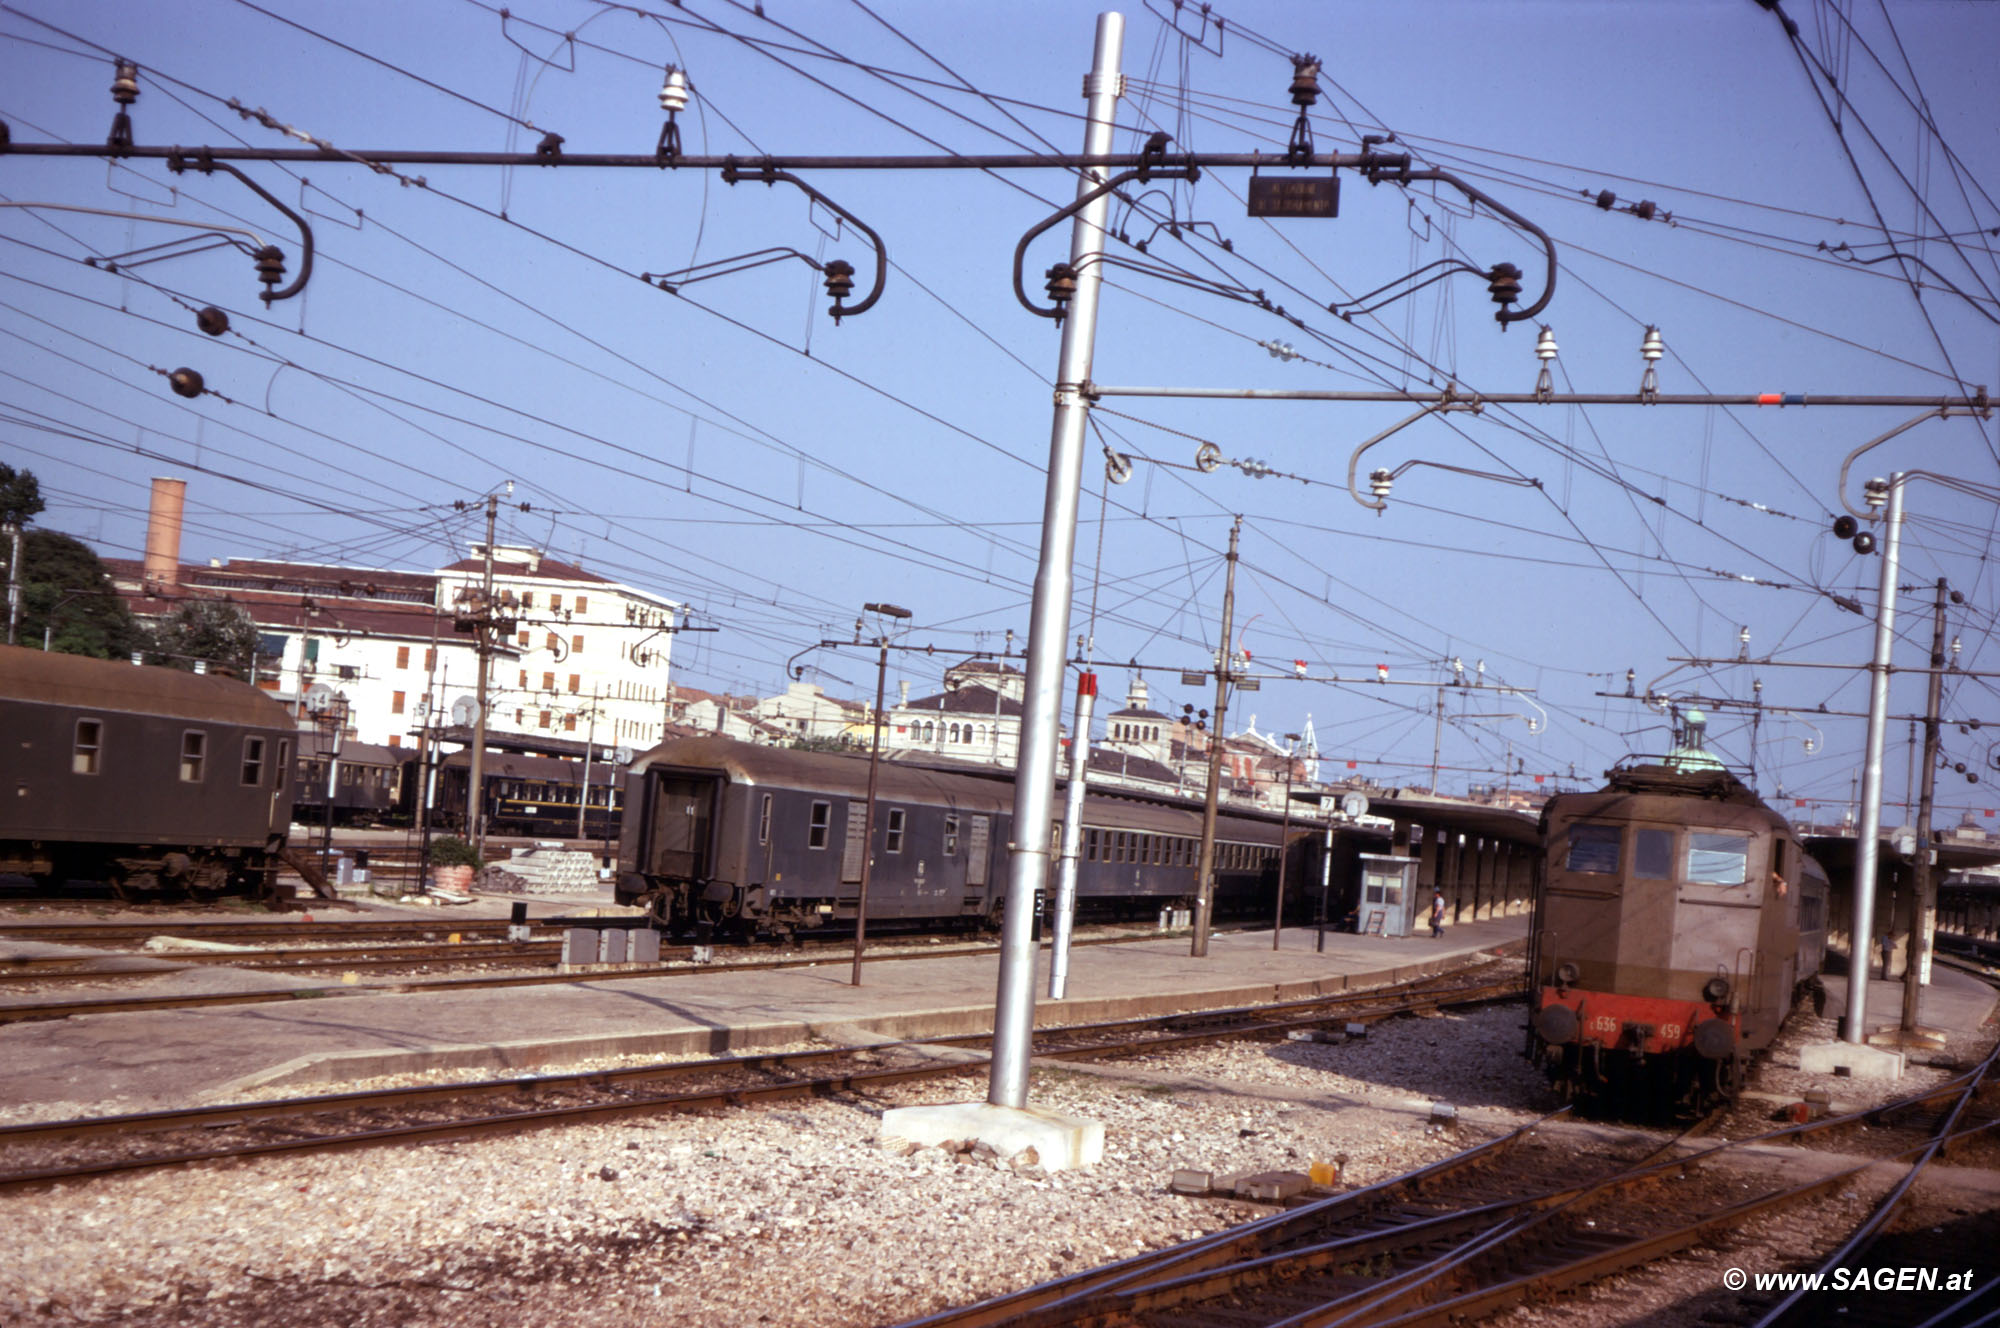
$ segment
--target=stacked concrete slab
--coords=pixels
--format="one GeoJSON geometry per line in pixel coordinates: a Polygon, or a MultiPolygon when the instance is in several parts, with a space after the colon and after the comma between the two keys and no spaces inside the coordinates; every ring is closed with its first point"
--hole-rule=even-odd
{"type": "Polygon", "coordinates": [[[597,857],[588,851],[537,846],[515,848],[509,860],[499,870],[520,880],[520,892],[536,895],[595,892],[599,884],[597,857]]]}

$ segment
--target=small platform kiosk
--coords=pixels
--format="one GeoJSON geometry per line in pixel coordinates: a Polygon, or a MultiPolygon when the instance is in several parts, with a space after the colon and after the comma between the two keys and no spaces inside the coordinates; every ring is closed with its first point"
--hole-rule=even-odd
{"type": "Polygon", "coordinates": [[[1362,853],[1358,856],[1361,873],[1361,892],[1356,925],[1359,932],[1370,935],[1408,936],[1422,910],[1416,887],[1417,858],[1404,855],[1362,853]]]}

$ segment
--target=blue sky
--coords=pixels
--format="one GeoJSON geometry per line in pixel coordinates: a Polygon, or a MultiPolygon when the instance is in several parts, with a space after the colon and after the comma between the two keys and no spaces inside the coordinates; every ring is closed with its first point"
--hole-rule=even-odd
{"type": "MultiPolygon", "coordinates": [[[[776,691],[787,660],[879,599],[908,605],[918,653],[891,665],[921,695],[952,659],[1026,632],[1058,333],[1013,301],[1009,267],[1018,238],[1074,193],[1060,172],[821,172],[812,183],[884,236],[892,266],[880,305],[835,327],[811,270],[793,258],[663,292],[636,279],[778,247],[874,271],[867,245],[797,193],[692,172],[311,166],[246,168],[312,223],[320,257],[305,294],[264,310],[248,258],[219,249],[112,274],[82,264],[181,235],[148,221],[0,208],[0,458],[38,473],[51,503],[42,523],[136,557],[151,475],[190,479],[187,558],[278,556],[411,570],[450,562],[477,532],[455,504],[515,481],[507,534],[690,604],[709,633],[679,639],[679,681],[716,690],[776,691]],[[156,372],[186,364],[222,395],[182,401],[156,372]],[[211,341],[188,309],[225,307],[235,332],[211,341]]],[[[1878,565],[1826,534],[1841,457],[1916,411],[1525,406],[1419,423],[1372,449],[1360,471],[1414,461],[1379,517],[1344,492],[1354,447],[1411,411],[1401,405],[1106,400],[1086,470],[1073,633],[1091,633],[1106,690],[1121,697],[1136,661],[1162,710],[1211,700],[1178,678],[1214,650],[1228,527],[1245,517],[1234,643],[1280,674],[1304,658],[1313,681],[1273,681],[1233,702],[1231,721],[1282,734],[1312,716],[1331,773],[1425,782],[1437,742],[1445,787],[1542,775],[1589,782],[1622,754],[1664,749],[1663,716],[1618,698],[1628,669],[1674,696],[1752,697],[1813,715],[1717,713],[1711,734],[1727,758],[1831,820],[1851,793],[1862,737],[1866,690],[1859,673],[1781,664],[1865,662],[1871,629],[1832,596],[1874,604],[1878,565]],[[1537,700],[1465,693],[1432,689],[1371,684],[1445,682],[1453,659],[1537,700]],[[1189,468],[1200,441],[1279,474],[1189,468]],[[1097,441],[1138,458],[1131,482],[1106,490],[1097,441]],[[1675,656],[1736,656],[1746,624],[1755,665],[1680,667],[1675,656]]],[[[1562,267],[1550,308],[1559,389],[1634,392],[1645,326],[1662,329],[1662,391],[1940,395],[2000,379],[1995,135],[1982,77],[2000,44],[2000,6],[1789,3],[1798,43],[1758,4],[1457,3],[1128,6],[1121,149],[1162,128],[1195,151],[1281,153],[1293,123],[1291,52],[1325,63],[1312,129],[1321,150],[1354,151],[1369,133],[1472,181],[1553,235],[1562,267]]],[[[0,12],[0,113],[16,141],[103,141],[114,52],[141,64],[140,144],[297,143],[227,107],[229,99],[343,149],[527,150],[551,130],[573,151],[650,152],[663,65],[684,65],[696,91],[680,127],[688,152],[860,154],[1077,150],[1094,4],[692,3],[642,15],[568,0],[402,4],[10,2],[0,12]]],[[[1245,216],[1246,171],[1213,171],[1196,185],[1161,185],[1114,212],[1115,255],[1206,279],[1205,288],[1112,267],[1094,369],[1102,384],[1526,392],[1536,381],[1535,326],[1497,327],[1483,281],[1461,273],[1350,321],[1327,311],[1444,257],[1542,270],[1533,240],[1443,189],[1345,179],[1339,220],[1267,222],[1245,216]],[[1262,291],[1285,317],[1223,292],[1262,291]]],[[[1921,666],[1935,578],[1965,593],[1951,620],[1965,670],[1994,669],[1993,502],[1920,480],[1910,485],[1898,664],[1921,666]]],[[[235,181],[124,164],[0,156],[0,197],[245,226],[297,256],[290,225],[235,181]]],[[[2000,483],[1994,423],[1929,421],[1870,454],[1852,480],[1902,467],[2000,483]]],[[[1946,689],[1951,720],[2000,719],[1990,679],[1955,678],[1946,689]]],[[[829,690],[859,696],[874,682],[859,654],[809,656],[829,690]]],[[[1988,775],[1989,733],[1952,726],[1947,760],[1988,775]]],[[[1946,771],[1943,820],[2000,799],[1946,771]]],[[[1061,252],[1060,229],[1028,252],[1030,290],[1061,252]]],[[[1921,677],[1896,678],[1892,714],[1921,709],[1921,677]]],[[[1901,798],[1908,760],[1893,723],[1888,796],[1901,798]]]]}

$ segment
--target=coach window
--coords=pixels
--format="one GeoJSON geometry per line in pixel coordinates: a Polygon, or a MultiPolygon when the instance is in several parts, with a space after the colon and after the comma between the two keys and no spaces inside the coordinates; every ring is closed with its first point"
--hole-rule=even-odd
{"type": "Polygon", "coordinates": [[[1690,882],[1736,886],[1746,883],[1750,837],[1746,834],[1690,831],[1688,836],[1686,880],[1690,882]]]}
{"type": "Polygon", "coordinates": [[[95,719],[79,719],[76,724],[72,763],[73,774],[94,775],[99,774],[102,743],[102,721],[95,719]]]}
{"type": "Polygon", "coordinates": [[[1641,828],[1634,831],[1634,875],[1640,879],[1657,880],[1672,879],[1674,838],[1672,830],[1641,828]]]}
{"type": "Polygon", "coordinates": [[[825,801],[815,801],[811,804],[808,849],[817,850],[825,850],[828,841],[831,813],[830,803],[825,801]]]}
{"type": "Polygon", "coordinates": [[[890,808],[887,812],[885,832],[885,852],[889,854],[901,854],[905,830],[906,814],[903,808],[890,808]]]}
{"type": "Polygon", "coordinates": [[[758,835],[758,842],[761,846],[769,843],[773,806],[773,794],[766,793],[762,795],[760,813],[758,835]]]}
{"type": "Polygon", "coordinates": [[[244,740],[241,783],[246,786],[261,786],[265,751],[265,739],[257,736],[246,736],[244,740]]]}
{"type": "Polygon", "coordinates": [[[957,816],[947,814],[943,821],[943,854],[948,859],[955,857],[958,852],[959,820],[957,816]]]}
{"type": "Polygon", "coordinates": [[[181,750],[180,781],[199,783],[203,780],[206,746],[206,733],[198,730],[184,731],[181,750]]]}
{"type": "Polygon", "coordinates": [[[1568,834],[1569,843],[1564,869],[1571,872],[1609,874],[1616,874],[1620,867],[1621,826],[1577,823],[1570,826],[1568,834]]]}

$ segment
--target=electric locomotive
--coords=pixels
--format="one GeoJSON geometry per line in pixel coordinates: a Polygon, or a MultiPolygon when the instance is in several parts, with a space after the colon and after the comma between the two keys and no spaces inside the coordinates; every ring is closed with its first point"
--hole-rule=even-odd
{"type": "Polygon", "coordinates": [[[1797,999],[1808,992],[1823,1003],[1817,979],[1825,949],[1828,879],[1783,818],[1698,745],[1699,718],[1690,717],[1695,740],[1663,761],[1611,770],[1602,790],[1552,797],[1542,813],[1543,856],[1532,923],[1529,979],[1533,1011],[1529,1050],[1564,1096],[1616,1114],[1688,1115],[1737,1094],[1748,1058],[1770,1045],[1797,999]]]}

